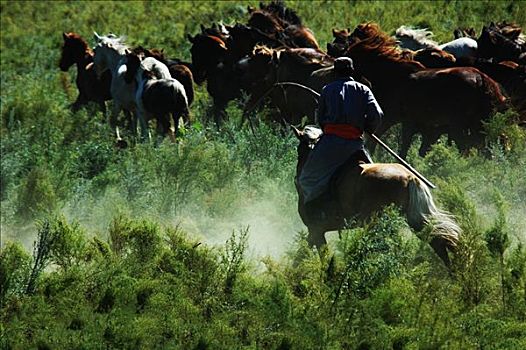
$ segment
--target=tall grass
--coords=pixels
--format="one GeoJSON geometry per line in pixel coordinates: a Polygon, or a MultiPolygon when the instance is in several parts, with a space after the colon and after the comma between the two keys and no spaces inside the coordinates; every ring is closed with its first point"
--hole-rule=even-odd
{"type": "MultiPolygon", "coordinates": [[[[343,232],[341,239],[329,233],[330,248],[320,255],[306,247],[304,227],[297,213],[294,182],[297,141],[291,133],[271,123],[257,122],[253,129],[240,127],[241,107],[237,101],[228,106],[229,119],[220,132],[207,123],[211,101],[204,87],[198,87],[192,113],[196,121],[178,142],[142,143],[124,150],[114,148],[111,133],[101,113],[90,107],[73,114],[67,106],[76,98],[75,72],[61,73],[57,66],[62,31],[77,31],[91,42],[92,32],[126,34],[129,44],[164,48],[170,57],[190,58],[185,34],[198,32],[200,23],[247,21],[246,5],[258,6],[258,2],[52,2],[4,2],[0,3],[1,126],[0,158],[1,240],[0,265],[1,344],[2,348],[223,348],[335,349],[436,348],[525,348],[526,249],[526,175],[526,137],[523,129],[509,126],[512,114],[499,114],[486,124],[487,147],[462,155],[442,138],[425,157],[418,157],[418,139],[409,151],[408,161],[439,186],[433,193],[441,207],[453,213],[464,230],[450,274],[425,243],[416,238],[393,208],[381,213],[366,225],[343,232]]],[[[526,8],[523,2],[507,1],[382,2],[378,1],[291,1],[286,4],[297,10],[306,25],[312,28],[322,47],[331,39],[331,28],[351,27],[366,20],[378,21],[388,33],[403,24],[429,27],[440,41],[450,40],[455,26],[472,26],[478,29],[492,21],[509,20],[526,27],[526,8]]],[[[374,158],[380,161],[393,161],[379,149],[374,158]]],[[[399,136],[395,130],[385,138],[394,145],[399,136]]],[[[259,120],[269,119],[262,110],[259,120]]]]}

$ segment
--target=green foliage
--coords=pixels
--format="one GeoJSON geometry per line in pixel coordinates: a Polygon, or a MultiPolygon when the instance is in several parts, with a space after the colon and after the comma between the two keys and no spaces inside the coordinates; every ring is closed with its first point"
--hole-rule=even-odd
{"type": "MultiPolygon", "coordinates": [[[[247,22],[247,5],[258,6],[258,1],[228,2],[181,1],[177,2],[1,2],[0,183],[2,242],[0,254],[0,348],[83,349],[113,348],[246,349],[465,349],[486,348],[521,349],[526,347],[526,255],[524,234],[526,203],[526,134],[510,111],[497,114],[485,124],[486,147],[463,155],[443,137],[424,158],[418,157],[416,144],[411,148],[408,160],[438,186],[433,193],[438,205],[452,213],[464,232],[452,257],[452,271],[446,271],[427,244],[410,234],[399,213],[390,208],[361,226],[353,225],[320,254],[307,246],[302,226],[296,211],[297,199],[294,183],[297,139],[274,122],[270,111],[260,111],[251,125],[241,126],[243,104],[233,101],[227,108],[228,119],[219,132],[212,123],[211,100],[205,87],[196,86],[196,99],[191,110],[194,122],[176,143],[166,141],[138,144],[122,129],[131,146],[125,150],[114,148],[112,134],[102,113],[91,107],[72,113],[68,107],[76,97],[75,68],[63,74],[57,68],[63,31],[77,31],[93,46],[92,32],[125,34],[130,45],[164,48],[168,56],[191,60],[186,34],[198,34],[200,24],[247,22]],[[253,258],[263,240],[275,251],[290,251],[282,258],[265,257],[260,265],[253,258]],[[32,256],[12,241],[35,242],[32,256]],[[212,242],[227,242],[219,248],[212,242]]],[[[453,29],[461,25],[478,29],[492,21],[508,20],[526,26],[526,8],[521,1],[349,1],[324,1],[316,4],[306,1],[286,1],[314,32],[322,48],[332,39],[331,28],[347,28],[372,19],[390,34],[402,24],[430,28],[439,42],[451,41],[453,29]]],[[[386,138],[396,144],[400,131],[395,129],[386,138]]],[[[391,161],[388,155],[382,154],[376,160],[391,161]]]]}
{"type": "Polygon", "coordinates": [[[56,209],[58,204],[56,196],[48,175],[47,171],[41,168],[34,168],[28,175],[24,182],[21,186],[18,195],[18,206],[16,210],[16,216],[21,220],[31,220],[43,215],[52,213],[56,209]]]}
{"type": "Polygon", "coordinates": [[[507,231],[505,207],[505,203],[503,198],[501,194],[497,192],[495,196],[495,199],[498,211],[497,216],[493,225],[486,233],[486,240],[488,244],[488,247],[491,253],[501,257],[503,257],[504,253],[509,246],[509,239],[507,231]]]}
{"type": "Polygon", "coordinates": [[[24,249],[17,243],[8,243],[2,250],[0,253],[0,304],[3,309],[8,298],[13,295],[21,295],[25,289],[25,285],[30,266],[30,257],[24,249]]]}

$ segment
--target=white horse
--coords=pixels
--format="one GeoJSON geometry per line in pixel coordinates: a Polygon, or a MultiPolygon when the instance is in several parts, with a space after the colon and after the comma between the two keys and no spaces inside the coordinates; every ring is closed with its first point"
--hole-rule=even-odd
{"type": "Polygon", "coordinates": [[[124,42],[124,38],[110,34],[106,36],[100,36],[94,31],[94,37],[97,43],[94,52],[94,68],[98,76],[101,76],[104,71],[110,70],[112,77],[110,90],[113,100],[113,105],[109,123],[112,128],[116,128],[116,121],[121,109],[131,123],[132,132],[136,133],[136,121],[138,116],[141,127],[141,136],[146,137],[147,133],[146,124],[136,112],[137,109],[135,95],[136,88],[135,83],[129,84],[125,81],[124,76],[127,70],[126,64],[126,53],[130,51],[124,42]]]}
{"type": "Polygon", "coordinates": [[[172,140],[175,141],[175,130],[178,130],[180,116],[188,121],[188,101],[184,87],[180,82],[172,78],[166,65],[151,56],[143,59],[140,55],[130,54],[127,61],[128,70],[125,76],[126,81],[135,80],[137,89],[136,88],[135,99],[139,118],[146,121],[155,118],[162,135],[168,132],[172,140]],[[170,113],[173,117],[174,127],[170,127],[170,113]]]}
{"type": "Polygon", "coordinates": [[[399,42],[400,47],[412,50],[414,51],[426,48],[431,48],[443,50],[451,54],[456,58],[475,57],[477,52],[478,45],[476,40],[466,37],[459,38],[447,43],[439,45],[436,41],[432,40],[433,34],[432,32],[426,29],[417,29],[405,26],[401,26],[396,31],[395,37],[399,42]]]}

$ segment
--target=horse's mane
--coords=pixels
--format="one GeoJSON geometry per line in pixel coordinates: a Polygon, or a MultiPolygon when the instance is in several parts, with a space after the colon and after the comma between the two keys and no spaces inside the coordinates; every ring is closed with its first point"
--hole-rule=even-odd
{"type": "Polygon", "coordinates": [[[279,0],[277,1],[273,1],[267,5],[260,3],[260,9],[269,13],[276,17],[277,17],[291,25],[302,25],[302,22],[300,18],[294,10],[285,7],[284,1],[279,0]]]}
{"type": "Polygon", "coordinates": [[[306,140],[310,143],[316,142],[323,134],[323,131],[319,128],[313,125],[308,125],[304,127],[303,131],[303,135],[306,140]]]}
{"type": "Polygon", "coordinates": [[[248,22],[249,26],[257,28],[262,30],[265,32],[271,31],[274,32],[282,32],[287,25],[287,24],[282,21],[271,13],[265,11],[256,11],[252,12],[251,16],[248,22]]]}
{"type": "Polygon", "coordinates": [[[74,32],[67,32],[69,33],[65,33],[65,34],[69,40],[73,40],[80,43],[80,44],[88,49],[89,49],[89,46],[87,42],[78,34],[74,32]]]}
{"type": "Polygon", "coordinates": [[[375,23],[369,22],[371,23],[360,24],[351,35],[351,43],[347,51],[347,56],[354,57],[357,55],[364,55],[368,57],[379,57],[391,62],[404,63],[408,64],[414,68],[424,68],[424,66],[417,62],[407,57],[406,53],[398,47],[396,40],[380,30],[379,26],[375,23]]]}
{"type": "Polygon", "coordinates": [[[260,55],[262,56],[275,57],[279,60],[286,58],[290,59],[297,65],[305,65],[316,64],[324,66],[331,66],[333,63],[333,59],[321,51],[309,48],[289,48],[285,47],[275,48],[270,48],[264,45],[256,45],[252,52],[252,56],[260,55]]]}
{"type": "Polygon", "coordinates": [[[295,64],[302,65],[309,65],[313,64],[325,66],[325,67],[332,66],[334,62],[334,60],[323,52],[315,49],[309,48],[290,48],[292,49],[287,49],[282,52],[281,56],[286,57],[292,59],[295,64]]]}
{"type": "Polygon", "coordinates": [[[417,42],[422,45],[429,46],[436,46],[439,44],[431,39],[434,35],[432,32],[426,29],[418,29],[403,25],[398,28],[395,33],[396,37],[400,38],[401,37],[405,37],[413,40],[417,42]]]}
{"type": "Polygon", "coordinates": [[[113,34],[110,34],[106,36],[100,36],[100,39],[98,45],[99,45],[112,48],[120,54],[124,54],[125,50],[129,48],[128,47],[125,43],[125,39],[126,39],[124,36],[118,37],[113,34]]]}

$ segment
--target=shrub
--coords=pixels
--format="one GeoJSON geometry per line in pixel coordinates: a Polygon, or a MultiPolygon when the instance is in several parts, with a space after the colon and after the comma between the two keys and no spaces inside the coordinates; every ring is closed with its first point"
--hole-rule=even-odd
{"type": "Polygon", "coordinates": [[[57,199],[47,171],[42,168],[36,167],[27,176],[18,192],[17,200],[17,208],[15,213],[19,220],[26,221],[40,217],[43,215],[52,213],[57,207],[57,199]]]}

